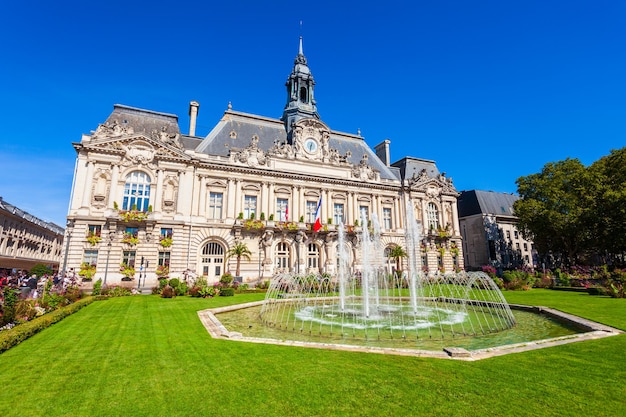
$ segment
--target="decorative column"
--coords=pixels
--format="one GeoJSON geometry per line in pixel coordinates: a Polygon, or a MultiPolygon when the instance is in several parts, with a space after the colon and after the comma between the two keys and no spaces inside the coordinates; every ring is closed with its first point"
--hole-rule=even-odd
{"type": "Polygon", "coordinates": [[[185,209],[187,207],[185,204],[188,199],[186,194],[187,192],[186,175],[186,171],[178,171],[178,181],[179,187],[177,199],[177,206],[178,212],[184,214],[188,214],[185,209]]]}
{"type": "MultiPolygon", "coordinates": [[[[269,183],[268,190],[268,217],[269,219],[269,215],[274,214],[275,216],[276,212],[274,205],[276,200],[275,199],[275,192],[274,194],[275,184],[273,183],[269,183]]],[[[275,221],[279,221],[281,219],[275,218],[275,221]]]]}
{"type": "Polygon", "coordinates": [[[269,200],[268,195],[269,191],[269,187],[268,182],[264,181],[261,186],[261,192],[259,205],[261,213],[262,212],[267,213],[266,219],[269,219],[269,215],[271,214],[269,200]]]}
{"type": "Polygon", "coordinates": [[[162,169],[157,169],[157,175],[156,194],[154,198],[154,205],[153,210],[156,212],[160,212],[162,207],[163,185],[164,177],[164,173],[162,169]]]}
{"type": "Polygon", "coordinates": [[[112,165],[111,169],[112,173],[108,199],[107,204],[107,208],[113,208],[113,202],[114,204],[117,192],[119,177],[119,165],[112,165]]]}
{"type": "Polygon", "coordinates": [[[202,176],[198,176],[200,185],[199,199],[199,203],[198,214],[201,217],[206,217],[206,195],[207,191],[206,182],[206,177],[202,176]]]}
{"type": "Polygon", "coordinates": [[[93,180],[93,176],[94,168],[95,164],[93,162],[87,161],[87,171],[86,176],[84,180],[83,199],[81,206],[84,207],[90,207],[91,191],[93,180]]]}

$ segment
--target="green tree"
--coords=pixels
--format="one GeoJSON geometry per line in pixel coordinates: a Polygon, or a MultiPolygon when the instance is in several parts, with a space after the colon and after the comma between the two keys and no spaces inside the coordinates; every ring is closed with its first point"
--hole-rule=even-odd
{"type": "Polygon", "coordinates": [[[30,275],[34,274],[38,277],[40,277],[46,274],[50,275],[53,271],[50,268],[43,264],[39,263],[34,266],[33,267],[30,271],[30,275]]]}
{"type": "Polygon", "coordinates": [[[590,166],[590,170],[599,180],[598,184],[590,192],[594,199],[596,208],[593,220],[593,234],[595,238],[595,244],[601,256],[608,256],[613,263],[617,262],[618,255],[626,252],[626,147],[618,150],[612,150],[609,155],[601,158],[590,166]]]}
{"type": "Polygon", "coordinates": [[[228,250],[227,254],[227,258],[236,257],[237,262],[235,275],[240,277],[240,265],[242,256],[247,260],[251,260],[251,253],[246,244],[245,243],[237,242],[233,247],[228,250]]]}
{"type": "Polygon", "coordinates": [[[590,171],[576,158],[546,164],[540,173],[518,178],[516,182],[520,199],[514,203],[515,214],[519,219],[519,227],[525,237],[533,240],[535,247],[542,256],[551,252],[556,255],[561,255],[567,264],[578,261],[581,254],[592,246],[593,241],[592,230],[592,221],[596,207],[595,201],[589,191],[598,184],[597,176],[590,171]]]}
{"type": "Polygon", "coordinates": [[[394,246],[389,253],[388,257],[391,259],[395,260],[396,264],[396,271],[401,271],[401,263],[402,259],[407,257],[407,254],[405,250],[400,246],[394,246]]]}

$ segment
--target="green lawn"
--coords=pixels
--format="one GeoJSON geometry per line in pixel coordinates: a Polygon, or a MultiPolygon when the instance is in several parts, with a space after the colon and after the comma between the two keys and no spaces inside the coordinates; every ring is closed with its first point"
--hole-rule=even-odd
{"type": "MultiPolygon", "coordinates": [[[[410,415],[439,416],[622,416],[626,409],[626,335],[503,356],[475,362],[466,362],[242,343],[212,339],[200,323],[195,311],[234,302],[246,302],[261,299],[261,294],[238,295],[232,298],[196,299],[185,297],[162,299],[156,296],[137,296],[98,301],[19,345],[0,355],[0,416],[274,416],[352,416],[369,415],[392,416],[410,415]]],[[[528,292],[506,292],[509,302],[553,307],[626,330],[626,300],[536,289],[528,292]]]]}

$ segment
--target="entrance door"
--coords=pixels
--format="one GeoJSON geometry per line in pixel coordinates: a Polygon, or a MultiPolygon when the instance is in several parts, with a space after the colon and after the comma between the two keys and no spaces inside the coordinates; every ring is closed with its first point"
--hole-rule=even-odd
{"type": "Polygon", "coordinates": [[[214,282],[219,281],[223,272],[223,266],[225,261],[224,248],[220,243],[214,242],[209,242],[202,248],[202,275],[206,277],[208,282],[214,282]]]}

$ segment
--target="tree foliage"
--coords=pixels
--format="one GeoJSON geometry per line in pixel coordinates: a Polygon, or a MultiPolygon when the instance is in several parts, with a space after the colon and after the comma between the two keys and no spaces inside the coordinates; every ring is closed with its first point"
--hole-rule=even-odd
{"type": "Polygon", "coordinates": [[[587,168],[577,159],[568,159],[561,161],[547,163],[539,173],[519,178],[516,182],[520,199],[514,205],[515,214],[519,219],[519,227],[525,237],[533,240],[536,249],[543,257],[551,253],[557,260],[561,259],[565,264],[606,262],[608,257],[614,260],[626,250],[626,148],[613,151],[587,168]]]}
{"type": "Polygon", "coordinates": [[[237,262],[236,267],[236,271],[235,275],[240,277],[240,265],[242,257],[248,260],[250,260],[251,255],[251,251],[250,251],[245,243],[239,242],[227,251],[227,258],[236,257],[237,262]]]}
{"type": "Polygon", "coordinates": [[[402,269],[401,266],[402,259],[407,257],[408,256],[405,250],[400,246],[394,246],[390,251],[388,257],[391,259],[395,260],[396,264],[396,270],[399,271],[402,269]]]}
{"type": "Polygon", "coordinates": [[[37,276],[38,277],[40,277],[46,274],[50,275],[53,272],[52,269],[45,265],[40,263],[39,263],[35,265],[34,265],[32,269],[28,272],[32,275],[33,274],[37,276]]]}

